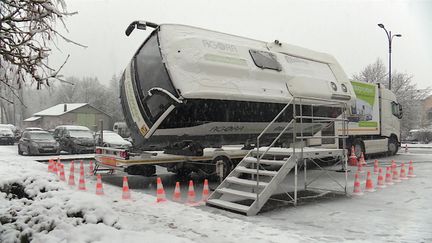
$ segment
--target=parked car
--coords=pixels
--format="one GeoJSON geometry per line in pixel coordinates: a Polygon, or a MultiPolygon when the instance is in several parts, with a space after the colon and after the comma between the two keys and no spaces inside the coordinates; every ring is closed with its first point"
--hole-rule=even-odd
{"type": "Polygon", "coordinates": [[[13,145],[15,140],[14,134],[11,129],[7,128],[0,128],[0,144],[6,144],[13,145]]]}
{"type": "Polygon", "coordinates": [[[129,128],[127,126],[126,122],[115,122],[113,126],[113,131],[118,134],[122,137],[125,138],[130,136],[131,134],[129,128]]]}
{"type": "Polygon", "coordinates": [[[128,141],[127,141],[118,134],[112,131],[104,130],[103,133],[103,141],[101,141],[101,139],[100,132],[96,132],[95,135],[95,140],[96,144],[100,144],[100,145],[105,147],[120,148],[127,148],[125,149],[132,147],[132,144],[128,141]]]}
{"type": "Polygon", "coordinates": [[[95,144],[93,135],[90,129],[86,127],[82,126],[67,125],[63,125],[55,128],[54,133],[54,137],[60,144],[60,149],[68,152],[72,154],[77,153],[94,153],[95,149],[95,144]]]}
{"type": "Polygon", "coordinates": [[[49,154],[58,154],[60,151],[60,147],[58,142],[54,138],[51,134],[46,131],[24,131],[22,136],[18,143],[18,154],[22,155],[24,152],[28,155],[49,154]]]}
{"type": "Polygon", "coordinates": [[[11,124],[0,124],[0,129],[9,129],[13,132],[15,140],[16,141],[18,141],[21,135],[21,133],[19,129],[15,126],[11,124]]]}

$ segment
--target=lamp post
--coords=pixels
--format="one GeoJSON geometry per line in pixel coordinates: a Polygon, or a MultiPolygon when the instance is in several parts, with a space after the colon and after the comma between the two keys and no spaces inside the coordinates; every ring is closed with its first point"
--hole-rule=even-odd
{"type": "Polygon", "coordinates": [[[394,34],[392,35],[391,31],[387,31],[387,30],[384,25],[380,23],[378,26],[383,29],[386,33],[388,39],[389,47],[389,81],[388,81],[389,83],[388,88],[389,86],[389,90],[391,90],[391,59],[392,47],[392,43],[393,37],[402,37],[402,35],[400,34],[394,34]]]}

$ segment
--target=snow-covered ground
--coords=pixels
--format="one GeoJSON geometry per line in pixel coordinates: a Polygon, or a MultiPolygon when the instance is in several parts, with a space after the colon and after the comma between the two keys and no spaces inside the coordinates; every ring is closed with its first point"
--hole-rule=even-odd
{"type": "MultiPolygon", "coordinates": [[[[193,207],[171,202],[156,203],[156,198],[145,190],[132,190],[132,200],[121,200],[121,188],[112,183],[104,184],[105,197],[95,195],[95,178],[88,176],[86,180],[87,191],[82,192],[58,180],[57,176],[47,172],[46,164],[35,162],[33,158],[16,155],[16,146],[0,146],[0,242],[26,242],[29,238],[33,242],[216,242],[332,242],[338,241],[399,242],[432,242],[432,236],[432,175],[432,149],[410,149],[408,153],[401,153],[393,158],[379,158],[381,164],[388,164],[390,159],[394,159],[398,162],[413,160],[417,177],[373,193],[367,193],[360,197],[340,197],[309,202],[297,207],[286,206],[251,217],[244,216],[205,206],[193,207]]],[[[351,172],[349,179],[349,191],[352,191],[353,177],[351,172]]],[[[78,179],[78,169],[76,168],[76,183],[78,179]]]]}
{"type": "Polygon", "coordinates": [[[426,144],[411,144],[407,143],[409,144],[401,144],[402,149],[401,150],[402,152],[405,151],[405,148],[408,147],[408,149],[411,148],[432,148],[432,143],[426,144]]]}

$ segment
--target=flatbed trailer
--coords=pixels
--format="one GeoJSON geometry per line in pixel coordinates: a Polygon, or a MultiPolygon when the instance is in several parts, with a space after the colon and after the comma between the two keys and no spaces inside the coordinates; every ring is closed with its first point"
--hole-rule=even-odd
{"type": "Polygon", "coordinates": [[[244,146],[236,146],[223,146],[220,148],[205,148],[202,156],[189,156],[168,154],[161,151],[144,151],[137,153],[131,153],[124,149],[119,149],[103,147],[97,147],[95,158],[96,162],[95,173],[107,170],[111,172],[115,171],[122,171],[131,174],[140,174],[146,176],[150,176],[155,173],[154,166],[156,165],[166,167],[169,171],[177,173],[184,174],[185,170],[192,172],[192,169],[187,165],[193,165],[194,169],[202,167],[201,171],[211,175],[220,174],[225,177],[232,169],[250,150],[243,149],[244,146]],[[223,173],[216,173],[221,171],[221,165],[223,173]]]}

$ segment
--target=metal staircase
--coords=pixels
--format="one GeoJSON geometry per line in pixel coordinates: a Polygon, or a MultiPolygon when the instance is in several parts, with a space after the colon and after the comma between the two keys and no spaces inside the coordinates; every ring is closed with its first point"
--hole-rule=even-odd
{"type": "MultiPolygon", "coordinates": [[[[297,202],[297,172],[299,162],[304,162],[305,184],[305,190],[307,185],[306,174],[306,163],[305,158],[314,158],[328,156],[343,156],[346,167],[346,157],[345,150],[341,149],[328,150],[328,151],[304,148],[303,141],[310,137],[304,137],[301,128],[298,135],[295,127],[297,122],[302,123],[303,118],[311,118],[301,115],[301,101],[306,98],[300,98],[300,114],[296,114],[296,109],[293,107],[293,118],[284,128],[268,147],[260,147],[260,140],[267,131],[287,109],[291,105],[296,108],[296,98],[293,98],[266,127],[257,138],[256,148],[250,151],[240,162],[236,167],[215,190],[210,196],[206,204],[248,215],[255,215],[261,210],[264,205],[277,190],[288,174],[294,169],[295,173],[294,198],[287,194],[295,206],[297,202]],[[290,126],[293,130],[293,142],[291,148],[275,148],[273,147],[290,126]],[[300,148],[296,148],[296,143],[300,141],[300,148]]],[[[345,122],[346,118],[311,117],[316,120],[337,120],[345,122]]],[[[341,136],[321,136],[318,138],[334,138],[338,139],[341,136]]],[[[347,128],[344,123],[343,128],[347,128]]]]}
{"type": "Polygon", "coordinates": [[[224,208],[246,214],[247,215],[254,215],[258,213],[286,176],[296,165],[297,160],[295,154],[282,160],[267,160],[261,159],[260,163],[269,168],[263,168],[255,169],[258,161],[252,154],[244,158],[238,165],[219,186],[211,196],[207,203],[215,206],[224,208]],[[225,200],[224,196],[228,198],[237,198],[242,203],[236,203],[225,200]],[[260,180],[256,180],[258,174],[260,176],[260,180]]]}

